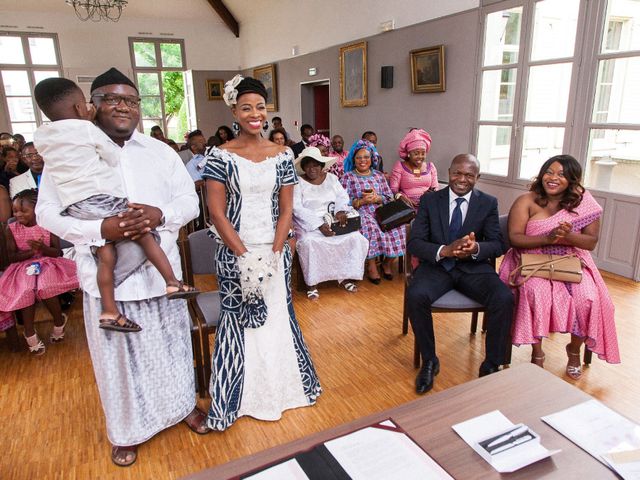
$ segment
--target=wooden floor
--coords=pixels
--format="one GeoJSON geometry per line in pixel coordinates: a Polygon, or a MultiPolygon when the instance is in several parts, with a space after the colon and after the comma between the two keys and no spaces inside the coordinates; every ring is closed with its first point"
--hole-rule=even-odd
{"type": "MultiPolygon", "coordinates": [[[[285,412],[280,422],[263,422],[241,417],[227,432],[197,436],[181,424],[162,432],[141,447],[137,463],[129,468],[118,468],[109,461],[110,446],[106,437],[104,419],[94,379],[82,321],[81,299],[77,299],[71,311],[66,340],[62,344],[48,345],[45,356],[33,358],[26,351],[11,353],[5,340],[0,337],[0,479],[76,479],[115,478],[119,479],[174,478],[231,460],[416,398],[413,385],[416,372],[412,365],[413,335],[401,336],[402,281],[398,278],[376,286],[363,281],[357,294],[350,294],[332,285],[321,285],[319,301],[313,302],[298,293],[295,297],[295,308],[325,391],[316,406],[285,412]]],[[[546,342],[547,369],[640,423],[640,350],[637,343],[640,338],[640,284],[608,275],[606,280],[617,309],[618,333],[622,358],[622,365],[608,365],[596,358],[579,381],[572,381],[564,375],[566,336],[558,335],[546,342]]],[[[441,370],[434,387],[436,392],[475,378],[483,355],[483,334],[469,335],[469,315],[436,314],[436,331],[441,370]]],[[[513,364],[530,361],[530,348],[514,349],[513,364]]],[[[52,322],[37,323],[42,338],[48,337],[52,322]]],[[[199,406],[207,408],[207,401],[199,399],[199,406]]]]}

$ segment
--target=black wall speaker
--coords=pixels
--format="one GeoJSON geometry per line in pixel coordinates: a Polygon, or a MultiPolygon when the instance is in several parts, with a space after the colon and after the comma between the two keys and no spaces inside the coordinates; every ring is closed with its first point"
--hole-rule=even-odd
{"type": "Polygon", "coordinates": [[[394,66],[381,66],[381,88],[393,88],[393,72],[394,66]]]}

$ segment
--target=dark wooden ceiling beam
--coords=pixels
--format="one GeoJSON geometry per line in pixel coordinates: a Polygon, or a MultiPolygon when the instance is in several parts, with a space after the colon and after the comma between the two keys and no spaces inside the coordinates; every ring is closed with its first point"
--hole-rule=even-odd
{"type": "Polygon", "coordinates": [[[211,6],[232,32],[236,38],[239,38],[239,25],[238,23],[231,13],[223,3],[222,0],[208,0],[208,2],[211,6]]]}

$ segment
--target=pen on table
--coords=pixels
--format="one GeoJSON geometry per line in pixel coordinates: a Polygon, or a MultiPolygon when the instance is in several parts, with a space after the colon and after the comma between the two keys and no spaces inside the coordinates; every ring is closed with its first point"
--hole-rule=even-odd
{"type": "Polygon", "coordinates": [[[509,440],[522,434],[528,431],[528,426],[524,425],[519,427],[508,433],[499,437],[487,445],[487,450],[499,444],[509,440]]]}
{"type": "Polygon", "coordinates": [[[526,434],[510,443],[504,445],[490,452],[491,455],[494,455],[511,448],[526,442],[527,441],[531,440],[533,438],[530,434],[526,434]]]}

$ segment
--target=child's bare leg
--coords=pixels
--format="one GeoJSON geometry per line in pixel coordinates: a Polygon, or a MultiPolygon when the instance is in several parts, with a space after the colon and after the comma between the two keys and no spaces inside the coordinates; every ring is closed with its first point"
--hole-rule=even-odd
{"type": "Polygon", "coordinates": [[[28,307],[26,307],[20,310],[23,322],[24,328],[24,337],[30,337],[37,333],[36,332],[34,327],[35,309],[35,304],[28,307]]]}
{"type": "Polygon", "coordinates": [[[97,275],[98,288],[101,296],[101,300],[102,312],[100,316],[100,327],[105,329],[126,332],[140,331],[141,327],[120,313],[115,301],[114,272],[117,259],[117,253],[115,244],[109,243],[97,249],[98,262],[97,275]]]}
{"type": "Polygon", "coordinates": [[[115,244],[108,243],[97,249],[98,264],[97,267],[97,284],[101,298],[102,314],[108,316],[115,318],[119,313],[115,300],[114,285],[114,270],[117,259],[115,244]]]}
{"type": "Polygon", "coordinates": [[[170,290],[180,291],[182,287],[183,293],[179,298],[185,298],[189,296],[195,295],[199,292],[192,287],[187,285],[182,285],[182,282],[176,278],[171,265],[165,253],[152,235],[148,233],[141,236],[137,241],[143,249],[147,258],[156,268],[160,272],[168,287],[174,287],[170,290]]]}
{"type": "Polygon", "coordinates": [[[51,314],[53,318],[53,322],[55,326],[61,327],[64,322],[62,311],[60,303],[58,296],[55,296],[50,298],[42,300],[42,301],[51,314]]]}

